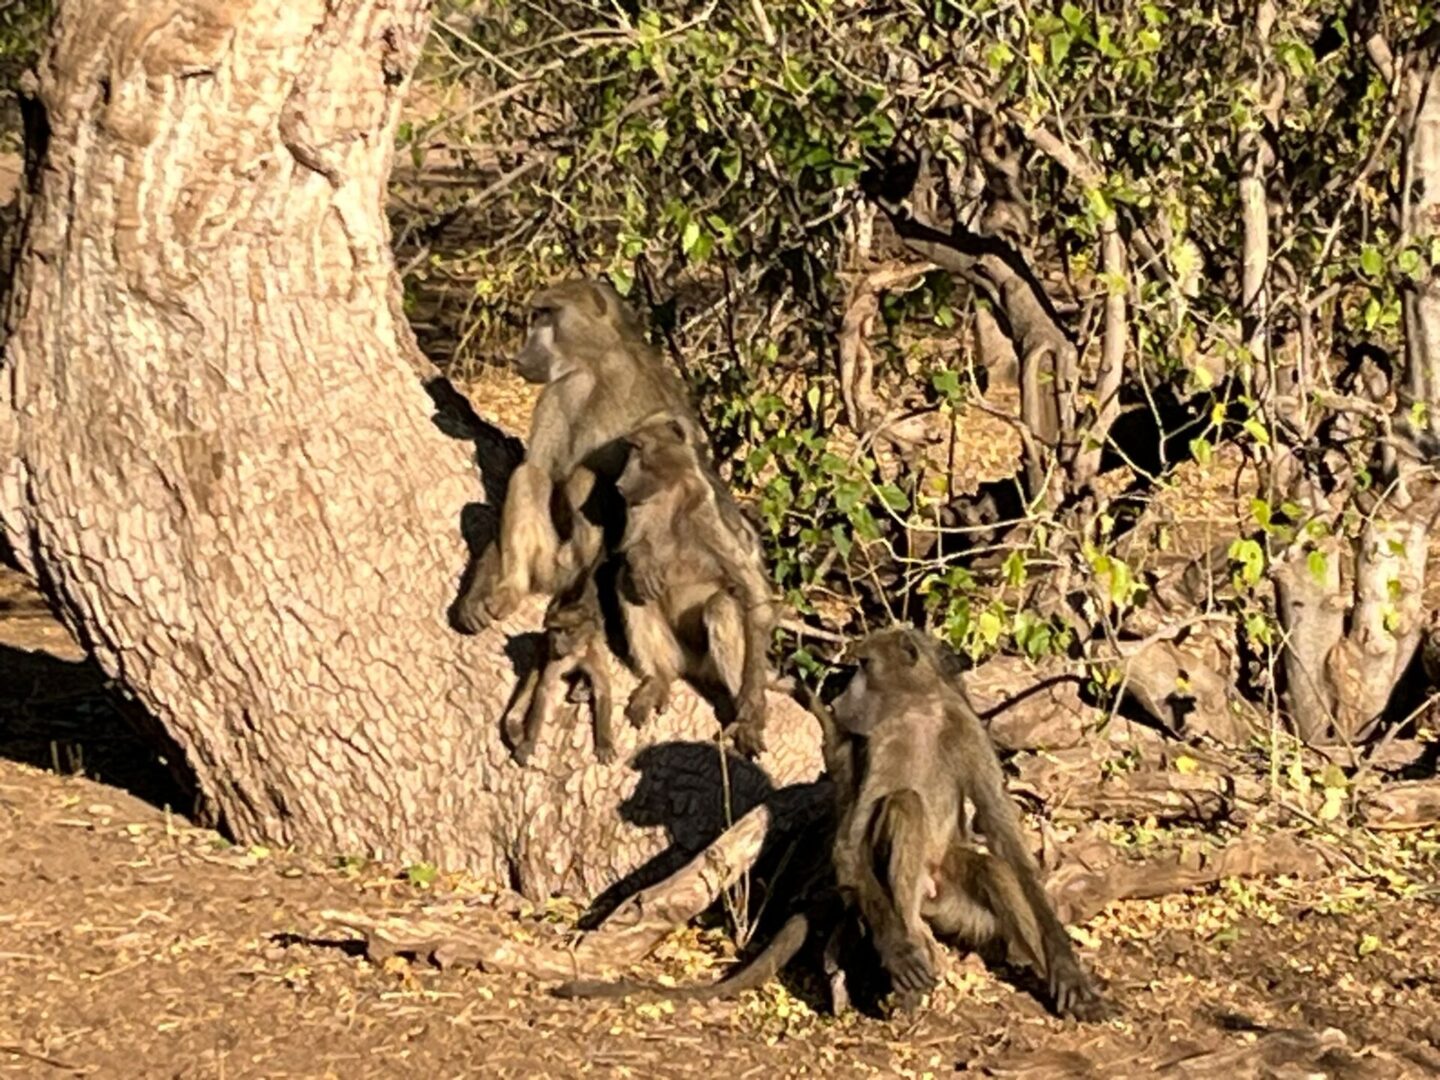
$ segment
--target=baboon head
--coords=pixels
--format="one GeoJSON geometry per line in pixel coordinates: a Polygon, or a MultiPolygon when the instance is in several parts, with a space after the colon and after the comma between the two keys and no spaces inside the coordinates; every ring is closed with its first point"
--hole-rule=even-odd
{"type": "Polygon", "coordinates": [[[643,423],[625,439],[629,449],[625,466],[617,482],[617,488],[628,505],[637,506],[681,485],[687,486],[699,476],[696,452],[685,424],[680,418],[667,414],[662,414],[643,423]]]}
{"type": "Polygon", "coordinates": [[[894,628],[873,633],[852,645],[848,651],[849,659],[856,664],[856,669],[832,707],[836,718],[847,730],[861,732],[869,729],[877,718],[870,716],[868,696],[871,688],[893,692],[911,688],[920,693],[934,684],[935,671],[927,662],[930,655],[927,643],[918,631],[908,628],[894,628]]]}
{"type": "Polygon", "coordinates": [[[584,279],[572,279],[541,290],[532,298],[530,326],[526,341],[514,362],[517,372],[530,383],[546,383],[569,373],[577,364],[622,346],[629,340],[642,339],[636,316],[610,284],[584,279]]]}
{"type": "Polygon", "coordinates": [[[547,608],[544,621],[551,653],[556,656],[569,656],[580,648],[595,627],[596,615],[588,606],[572,602],[567,597],[555,597],[547,608]]]}

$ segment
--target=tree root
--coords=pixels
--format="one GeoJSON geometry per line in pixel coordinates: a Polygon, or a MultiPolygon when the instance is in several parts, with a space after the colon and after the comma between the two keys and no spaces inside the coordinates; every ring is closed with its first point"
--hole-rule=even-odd
{"type": "MultiPolygon", "coordinates": [[[[471,929],[437,918],[372,917],[358,912],[323,911],[322,917],[360,934],[368,957],[378,963],[393,955],[423,957],[442,967],[475,966],[487,972],[528,975],[544,982],[607,977],[640,961],[671,933],[704,911],[757,860],[771,826],[771,812],[763,805],[752,810],[672,876],[626,900],[594,932],[542,942],[518,940],[499,929],[471,929]]],[[[1051,874],[1046,888],[1063,923],[1085,922],[1115,900],[1160,897],[1235,876],[1314,875],[1332,868],[1338,857],[1286,833],[1244,838],[1217,850],[1193,847],[1154,861],[1100,865],[1112,849],[1097,837],[1098,856],[1090,861],[1081,850],[1051,874]]]]}
{"type": "Polygon", "coordinates": [[[395,954],[427,958],[441,967],[474,966],[491,973],[524,974],[548,981],[596,975],[635,964],[667,936],[709,907],[720,894],[750,869],[759,855],[770,828],[771,814],[766,806],[755,807],[672,876],[624,901],[597,930],[566,941],[568,947],[519,941],[493,930],[472,930],[439,919],[376,918],[357,912],[323,911],[322,918],[361,934],[368,958],[378,963],[395,954]]]}
{"type": "Polygon", "coordinates": [[[1390,784],[1365,798],[1360,816],[1367,827],[1378,829],[1415,829],[1440,824],[1440,780],[1433,779],[1390,784]]]}
{"type": "Polygon", "coordinates": [[[1290,834],[1278,833],[1267,836],[1247,837],[1214,851],[1192,846],[1166,858],[1138,863],[1117,863],[1094,870],[1081,859],[1065,862],[1050,877],[1046,888],[1063,923],[1086,922],[1113,901],[1125,899],[1150,899],[1214,883],[1230,877],[1307,876],[1319,875],[1334,867],[1339,858],[1290,834]]]}

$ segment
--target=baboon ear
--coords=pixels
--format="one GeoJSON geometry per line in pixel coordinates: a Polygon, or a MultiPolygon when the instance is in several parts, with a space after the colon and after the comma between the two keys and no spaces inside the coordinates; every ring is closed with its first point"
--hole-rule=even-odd
{"type": "Polygon", "coordinates": [[[679,419],[672,417],[667,420],[665,427],[666,432],[674,442],[682,444],[688,442],[688,433],[685,427],[679,419]]]}
{"type": "Polygon", "coordinates": [[[595,316],[601,319],[608,319],[612,317],[609,287],[601,282],[587,282],[588,287],[585,291],[587,298],[595,316]]]}
{"type": "Polygon", "coordinates": [[[921,656],[920,645],[909,632],[899,635],[900,654],[906,664],[912,666],[920,662],[921,656]]]}

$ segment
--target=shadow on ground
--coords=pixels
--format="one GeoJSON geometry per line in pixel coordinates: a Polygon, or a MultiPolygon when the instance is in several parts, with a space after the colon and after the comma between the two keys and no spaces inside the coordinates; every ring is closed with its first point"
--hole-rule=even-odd
{"type": "Polygon", "coordinates": [[[32,594],[27,596],[16,574],[0,568],[0,686],[0,757],[66,776],[84,776],[127,791],[151,805],[188,814],[191,801],[171,775],[165,759],[125,718],[126,705],[117,698],[103,672],[92,660],[70,658],[78,652],[32,594]]]}

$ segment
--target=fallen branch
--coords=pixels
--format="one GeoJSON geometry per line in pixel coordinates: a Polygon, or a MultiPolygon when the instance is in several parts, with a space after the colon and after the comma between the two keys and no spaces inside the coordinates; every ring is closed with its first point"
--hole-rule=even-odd
{"type": "Polygon", "coordinates": [[[526,974],[539,979],[554,980],[591,976],[630,966],[645,956],[669,934],[705,910],[756,861],[769,830],[772,815],[766,806],[755,807],[671,877],[638,893],[619,906],[596,931],[566,941],[568,946],[518,941],[496,930],[475,930],[437,919],[376,918],[357,912],[323,911],[321,917],[358,933],[365,942],[367,956],[376,963],[396,954],[427,958],[441,967],[474,966],[491,973],[526,974]]]}

